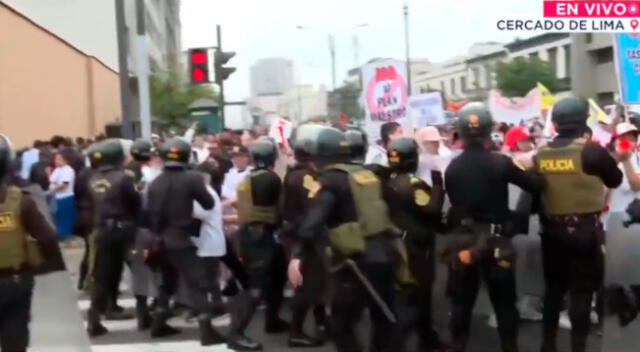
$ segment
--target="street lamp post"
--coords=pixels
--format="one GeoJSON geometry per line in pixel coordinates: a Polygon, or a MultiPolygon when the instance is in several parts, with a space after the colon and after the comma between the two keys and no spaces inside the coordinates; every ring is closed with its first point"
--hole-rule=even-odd
{"type": "Polygon", "coordinates": [[[405,37],[406,59],[406,71],[408,87],[407,90],[408,95],[411,95],[412,91],[411,80],[411,70],[410,49],[409,26],[409,10],[408,3],[406,0],[403,7],[404,17],[405,37]]]}

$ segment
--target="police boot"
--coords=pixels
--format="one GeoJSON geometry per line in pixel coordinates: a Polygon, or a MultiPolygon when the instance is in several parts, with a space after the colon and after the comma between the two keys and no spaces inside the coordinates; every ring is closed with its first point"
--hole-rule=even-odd
{"type": "Polygon", "coordinates": [[[274,309],[270,309],[267,303],[267,308],[265,314],[265,327],[264,329],[267,334],[277,334],[286,332],[289,328],[289,324],[278,316],[278,312],[274,309]]]}
{"type": "Polygon", "coordinates": [[[152,318],[150,314],[146,296],[136,296],[136,312],[138,328],[139,332],[150,328],[151,324],[152,318]]]}
{"type": "Polygon", "coordinates": [[[108,333],[108,330],[101,324],[100,319],[100,313],[94,309],[90,308],[88,312],[87,321],[87,332],[90,338],[101,336],[108,333]]]}
{"type": "Polygon", "coordinates": [[[150,334],[152,338],[159,338],[171,336],[180,333],[180,330],[174,328],[168,325],[166,322],[168,318],[168,314],[163,311],[158,311],[154,313],[150,329],[150,334]]]}
{"type": "Polygon", "coordinates": [[[211,324],[211,316],[207,314],[202,314],[198,316],[198,322],[200,334],[200,342],[202,346],[206,346],[220,344],[226,342],[225,337],[220,334],[211,324]]]}
{"type": "Polygon", "coordinates": [[[242,334],[233,333],[228,337],[227,344],[227,348],[232,350],[241,351],[260,351],[263,349],[262,344],[252,340],[252,339],[242,334]]]}
{"type": "Polygon", "coordinates": [[[117,321],[128,320],[133,319],[133,315],[125,312],[123,308],[117,305],[117,302],[111,301],[106,311],[105,316],[105,320],[117,321]]]}

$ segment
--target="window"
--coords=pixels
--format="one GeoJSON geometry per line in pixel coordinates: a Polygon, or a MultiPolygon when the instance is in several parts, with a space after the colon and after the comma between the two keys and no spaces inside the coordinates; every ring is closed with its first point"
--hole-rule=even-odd
{"type": "Polygon", "coordinates": [[[485,67],[484,65],[485,75],[486,88],[491,90],[493,83],[492,85],[493,78],[492,76],[493,70],[491,65],[486,65],[485,67]]]}
{"type": "Polygon", "coordinates": [[[460,86],[461,92],[465,92],[466,90],[466,77],[460,77],[460,86]]]}
{"type": "Polygon", "coordinates": [[[455,78],[451,78],[450,82],[451,84],[451,93],[454,94],[455,94],[456,88],[456,82],[455,78]]]}
{"type": "Polygon", "coordinates": [[[607,48],[602,48],[598,50],[594,53],[596,60],[597,63],[600,64],[608,63],[613,61],[613,48],[611,47],[605,47],[607,48]]]}
{"type": "Polygon", "coordinates": [[[608,92],[604,93],[598,93],[596,97],[597,103],[601,106],[611,105],[615,103],[614,98],[614,93],[612,92],[608,92]]]}
{"type": "Polygon", "coordinates": [[[592,43],[593,39],[593,34],[591,33],[587,33],[585,36],[585,42],[588,44],[592,43]]]}
{"type": "Polygon", "coordinates": [[[474,88],[478,89],[480,86],[480,71],[477,67],[473,69],[474,81],[474,88]]]}
{"type": "Polygon", "coordinates": [[[556,48],[552,48],[548,50],[548,60],[552,68],[554,73],[558,72],[557,71],[557,57],[558,49],[556,48]]]}
{"type": "Polygon", "coordinates": [[[569,44],[565,45],[564,44],[565,56],[565,67],[566,77],[571,77],[571,45],[569,44]]]}
{"type": "Polygon", "coordinates": [[[440,82],[441,90],[443,92],[445,92],[445,82],[443,81],[440,82]]]}

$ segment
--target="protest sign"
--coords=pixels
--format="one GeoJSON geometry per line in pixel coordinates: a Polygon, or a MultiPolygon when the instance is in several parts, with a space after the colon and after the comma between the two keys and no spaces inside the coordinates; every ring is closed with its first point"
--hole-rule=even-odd
{"type": "Polygon", "coordinates": [[[362,97],[365,114],[365,130],[369,136],[370,143],[375,143],[380,139],[379,130],[381,125],[387,122],[396,122],[407,128],[411,127],[407,112],[408,102],[408,96],[406,74],[406,63],[396,60],[380,60],[365,65],[362,69],[363,91],[362,97]]]}
{"type": "Polygon", "coordinates": [[[624,34],[616,34],[614,42],[616,63],[616,70],[618,77],[622,101],[626,104],[640,104],[640,34],[634,33],[626,33],[624,34]]]}
{"type": "Polygon", "coordinates": [[[541,92],[537,89],[533,89],[524,97],[508,98],[502,96],[497,90],[491,90],[489,98],[489,108],[495,121],[518,125],[522,122],[537,117],[542,117],[541,110],[541,92]]]}
{"type": "Polygon", "coordinates": [[[443,105],[442,96],[440,92],[433,92],[411,96],[409,99],[409,114],[413,128],[417,128],[435,125],[441,125],[446,123],[443,105]]]}

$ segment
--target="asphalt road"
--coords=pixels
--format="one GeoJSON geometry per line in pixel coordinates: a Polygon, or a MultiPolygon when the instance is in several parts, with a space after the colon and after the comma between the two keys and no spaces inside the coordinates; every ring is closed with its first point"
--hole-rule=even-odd
{"type": "MultiPolygon", "coordinates": [[[[90,351],[99,352],[115,351],[122,352],[149,352],[202,351],[217,352],[230,351],[223,345],[202,348],[197,341],[197,324],[187,322],[182,318],[175,318],[169,323],[182,329],[182,333],[171,339],[161,340],[151,339],[147,333],[137,331],[135,320],[105,323],[112,333],[90,341],[84,332],[84,324],[81,319],[85,315],[89,302],[83,295],[76,292],[73,276],[81,256],[81,249],[65,249],[65,254],[71,274],[59,273],[38,278],[34,303],[32,330],[33,352],[86,352],[90,351]]],[[[491,352],[498,351],[499,342],[496,330],[487,325],[488,300],[485,294],[481,292],[473,320],[473,336],[468,352],[491,352]]],[[[299,351],[326,352],[333,351],[332,345],[314,349],[291,349],[286,347],[286,335],[265,335],[262,330],[264,314],[260,313],[248,330],[248,335],[263,343],[266,351],[299,352],[299,351]]],[[[539,350],[541,326],[539,323],[522,323],[520,337],[521,352],[533,352],[539,350]]],[[[444,289],[441,282],[435,288],[435,316],[437,328],[446,336],[446,323],[448,319],[447,303],[443,296],[444,289]]],[[[222,316],[214,321],[215,325],[225,332],[229,323],[229,316],[222,316]]],[[[560,351],[568,351],[568,332],[560,331],[560,351]]],[[[593,335],[590,342],[589,352],[600,351],[601,339],[593,335]]],[[[126,298],[126,292],[120,302],[127,309],[133,309],[133,299],[126,298]]],[[[368,324],[363,323],[361,327],[361,335],[364,342],[368,324]]],[[[624,348],[609,351],[627,352],[624,348]]],[[[284,308],[284,315],[288,315],[288,310],[284,308]]],[[[309,332],[313,328],[309,323],[309,332]]],[[[613,338],[619,342],[619,338],[613,338]]]]}

